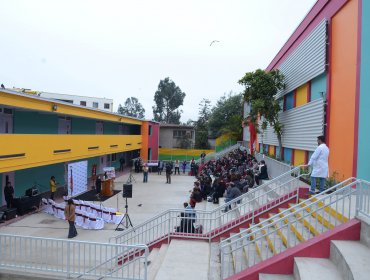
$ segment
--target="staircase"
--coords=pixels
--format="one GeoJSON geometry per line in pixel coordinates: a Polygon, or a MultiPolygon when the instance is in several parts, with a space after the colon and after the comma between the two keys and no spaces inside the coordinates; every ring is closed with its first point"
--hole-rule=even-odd
{"type": "Polygon", "coordinates": [[[361,227],[361,233],[360,240],[333,240],[330,244],[330,258],[324,258],[294,257],[294,264],[293,273],[288,275],[276,274],[259,274],[259,280],[282,279],[291,279],[300,280],[317,279],[334,280],[357,279],[362,280],[369,279],[370,271],[369,261],[370,257],[370,246],[369,239],[365,236],[370,234],[370,226],[368,222],[362,220],[361,227]]]}
{"type": "MultiPolygon", "coordinates": [[[[338,256],[344,256],[347,250],[352,248],[364,255],[353,263],[358,263],[369,257],[366,246],[357,241],[332,241],[338,238],[343,240],[343,236],[353,239],[356,229],[356,220],[352,220],[356,214],[361,213],[361,209],[368,210],[370,199],[370,183],[351,178],[326,191],[324,195],[317,195],[305,200],[300,200],[298,204],[289,203],[287,208],[278,208],[278,211],[269,213],[267,218],[259,218],[258,224],[251,224],[248,228],[242,229],[237,233],[231,234],[229,238],[220,241],[222,272],[222,279],[233,276],[229,279],[258,279],[258,274],[260,273],[260,279],[341,279],[343,278],[321,278],[320,273],[313,278],[306,278],[315,274],[300,272],[305,269],[319,271],[319,267],[323,267],[322,277],[327,269],[329,274],[337,275],[333,269],[338,269],[338,256]],[[294,272],[290,275],[266,275],[261,273],[265,271],[278,270],[294,259],[294,272]],[[326,257],[324,251],[325,243],[330,244],[330,260],[298,258],[314,256],[326,257]]],[[[340,271],[341,276],[348,272],[340,271]]],[[[342,260],[340,268],[345,265],[342,260]]],[[[329,245],[326,254],[329,256],[329,245]]],[[[344,279],[358,279],[345,277],[344,279]]]]}

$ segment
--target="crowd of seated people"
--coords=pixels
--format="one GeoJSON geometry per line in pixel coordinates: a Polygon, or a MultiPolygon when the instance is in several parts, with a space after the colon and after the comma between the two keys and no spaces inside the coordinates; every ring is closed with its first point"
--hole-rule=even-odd
{"type": "MultiPolygon", "coordinates": [[[[196,177],[197,181],[195,181],[192,189],[187,207],[194,209],[197,203],[206,200],[215,204],[219,204],[219,199],[225,195],[225,203],[226,203],[240,196],[256,186],[260,185],[261,180],[268,179],[267,165],[263,159],[259,164],[255,158],[244,150],[236,149],[225,156],[216,160],[212,160],[205,163],[196,177]]],[[[227,206],[224,211],[228,211],[231,206],[227,206]]],[[[184,229],[181,225],[178,228],[178,230],[184,229]]],[[[241,201],[237,201],[239,204],[241,201]]]]}

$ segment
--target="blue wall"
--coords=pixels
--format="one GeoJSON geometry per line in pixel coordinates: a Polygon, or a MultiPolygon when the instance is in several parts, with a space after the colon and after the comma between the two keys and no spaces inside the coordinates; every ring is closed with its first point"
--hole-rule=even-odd
{"type": "Polygon", "coordinates": [[[49,191],[49,182],[51,176],[55,176],[57,182],[61,185],[65,185],[64,174],[65,172],[64,167],[64,163],[55,164],[38,167],[26,169],[15,171],[15,196],[22,196],[25,194],[25,190],[31,187],[36,183],[39,185],[38,188],[40,192],[44,192],[49,191]]]}
{"type": "Polygon", "coordinates": [[[294,108],[294,92],[292,92],[288,93],[285,97],[285,110],[289,110],[293,108],[294,108]]]}
{"type": "Polygon", "coordinates": [[[283,157],[284,157],[284,161],[288,163],[291,163],[292,157],[292,149],[288,148],[284,148],[284,152],[283,157]]]}
{"type": "Polygon", "coordinates": [[[362,0],[362,30],[361,34],[362,38],[361,47],[360,87],[359,106],[359,115],[358,138],[357,172],[357,177],[370,181],[369,163],[370,153],[370,77],[370,5],[370,1],[362,0]]]}
{"type": "Polygon", "coordinates": [[[96,121],[94,120],[79,118],[72,118],[71,123],[72,121],[72,134],[88,134],[92,135],[96,134],[96,121]]]}
{"type": "Polygon", "coordinates": [[[311,101],[321,98],[321,93],[319,92],[324,92],[326,95],[327,89],[326,91],[327,85],[327,77],[326,73],[324,73],[320,75],[311,80],[311,101]]]}
{"type": "Polygon", "coordinates": [[[30,112],[26,111],[19,111],[15,110],[14,115],[14,121],[13,128],[15,134],[58,134],[58,116],[56,115],[44,113],[39,113],[34,111],[30,112]]]}

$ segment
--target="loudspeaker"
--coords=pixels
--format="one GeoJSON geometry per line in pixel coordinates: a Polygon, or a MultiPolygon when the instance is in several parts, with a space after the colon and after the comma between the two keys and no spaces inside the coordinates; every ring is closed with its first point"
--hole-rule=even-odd
{"type": "Polygon", "coordinates": [[[132,198],[132,184],[125,184],[123,185],[123,189],[122,196],[125,198],[132,198]]]}

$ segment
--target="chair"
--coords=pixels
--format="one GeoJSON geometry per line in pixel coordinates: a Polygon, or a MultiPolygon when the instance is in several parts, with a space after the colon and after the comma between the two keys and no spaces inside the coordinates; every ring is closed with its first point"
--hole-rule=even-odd
{"type": "Polygon", "coordinates": [[[95,215],[91,213],[87,213],[88,218],[89,222],[88,228],[91,229],[103,229],[104,227],[104,220],[100,218],[95,216],[95,215]]]}
{"type": "Polygon", "coordinates": [[[75,212],[76,216],[76,221],[75,221],[78,226],[82,227],[84,222],[83,215],[83,211],[79,209],[76,208],[75,212]]]}
{"type": "Polygon", "coordinates": [[[111,218],[109,210],[109,208],[103,206],[102,209],[103,213],[102,217],[105,222],[110,222],[111,218]]]}
{"type": "Polygon", "coordinates": [[[65,203],[59,203],[57,204],[56,202],[55,207],[54,216],[56,217],[64,220],[65,218],[64,211],[65,207],[65,203]]]}

